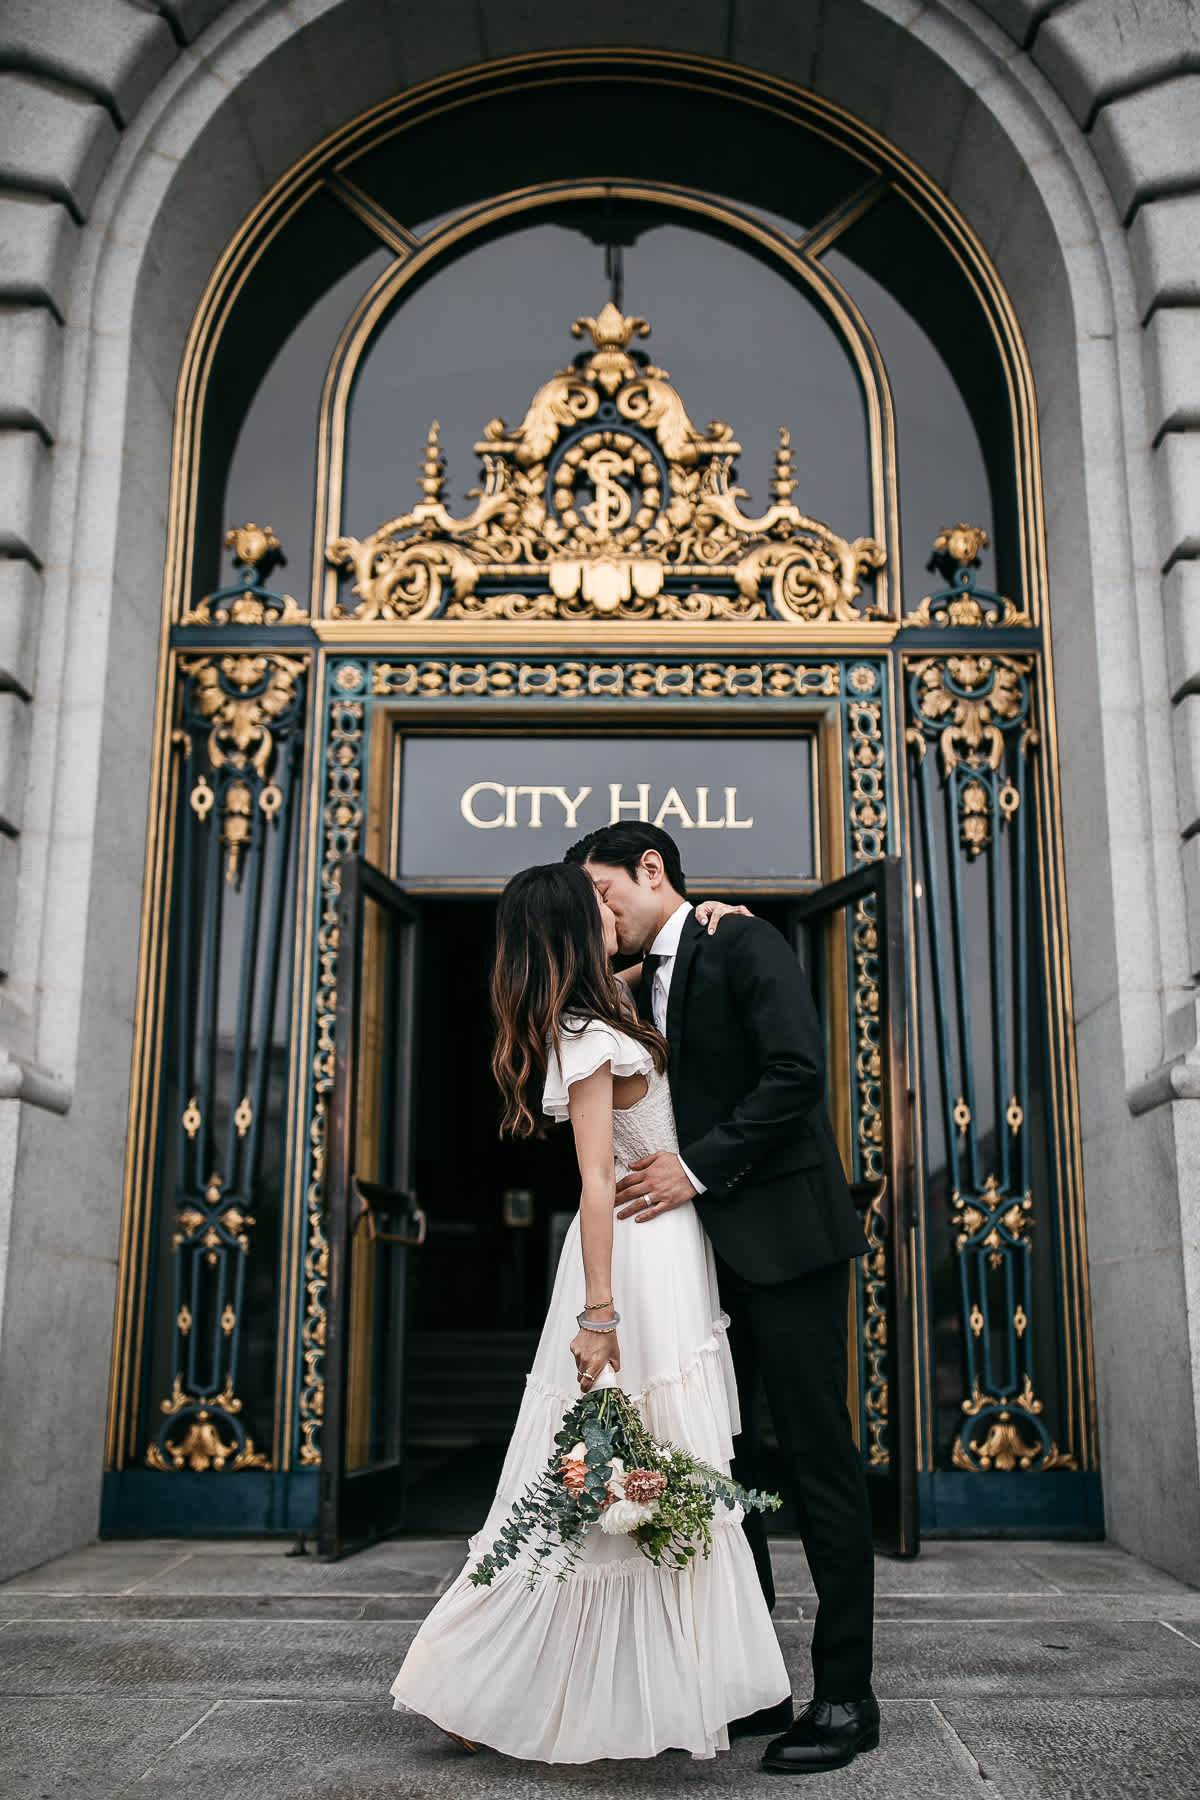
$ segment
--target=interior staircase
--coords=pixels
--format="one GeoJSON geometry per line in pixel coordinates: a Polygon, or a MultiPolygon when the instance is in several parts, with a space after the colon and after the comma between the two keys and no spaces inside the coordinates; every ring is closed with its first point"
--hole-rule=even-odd
{"type": "Polygon", "coordinates": [[[410,1333],[407,1352],[407,1440],[410,1449],[461,1449],[480,1443],[508,1442],[538,1340],[537,1332],[428,1331],[410,1333]]]}

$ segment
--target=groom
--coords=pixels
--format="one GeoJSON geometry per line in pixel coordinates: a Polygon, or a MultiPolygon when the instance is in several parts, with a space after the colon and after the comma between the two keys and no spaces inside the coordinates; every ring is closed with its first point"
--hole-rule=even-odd
{"type": "MultiPolygon", "coordinates": [[[[678,848],[666,831],[647,823],[622,822],[594,831],[569,849],[566,860],[583,865],[616,919],[621,950],[643,957],[638,1010],[655,1023],[670,1045],[669,1075],[680,1149],[642,1159],[616,1188],[619,1217],[650,1221],[680,1204],[694,1203],[714,1248],[737,1378],[742,1422],[735,1469],[742,1483],[759,1487],[758,1393],[765,1391],[819,1604],[812,1644],[814,1698],[792,1722],[791,1701],[731,1725],[731,1736],[786,1730],[766,1747],[764,1768],[795,1773],[841,1767],[878,1742],[879,1710],[871,1690],[874,1555],[866,1484],[846,1405],[850,1261],[867,1249],[826,1112],[823,1035],[803,972],[783,936],[760,918],[726,916],[713,936],[700,927],[688,902],[678,848]]],[[[745,1521],[768,1606],[775,1602],[763,1516],[754,1512],[745,1521]]]]}

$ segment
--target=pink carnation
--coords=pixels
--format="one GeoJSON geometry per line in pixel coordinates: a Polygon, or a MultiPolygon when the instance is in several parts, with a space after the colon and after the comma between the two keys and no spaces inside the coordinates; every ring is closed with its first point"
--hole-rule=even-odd
{"type": "Polygon", "coordinates": [[[625,1478],[625,1496],[628,1500],[644,1505],[658,1499],[667,1488],[667,1476],[660,1472],[654,1472],[641,1468],[636,1468],[628,1473],[625,1478]]]}

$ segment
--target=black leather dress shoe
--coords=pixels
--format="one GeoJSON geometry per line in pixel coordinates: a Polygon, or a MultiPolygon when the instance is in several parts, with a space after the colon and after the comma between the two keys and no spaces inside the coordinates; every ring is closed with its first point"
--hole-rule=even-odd
{"type": "Polygon", "coordinates": [[[862,1700],[845,1702],[812,1701],[801,1711],[791,1728],[767,1747],[762,1760],[762,1768],[770,1772],[799,1774],[841,1768],[850,1763],[857,1754],[877,1748],[879,1741],[880,1711],[873,1693],[862,1700]]]}
{"type": "Polygon", "coordinates": [[[769,1736],[788,1729],[793,1721],[793,1701],[789,1696],[773,1706],[762,1708],[749,1715],[729,1722],[727,1728],[730,1740],[753,1736],[769,1736]]]}

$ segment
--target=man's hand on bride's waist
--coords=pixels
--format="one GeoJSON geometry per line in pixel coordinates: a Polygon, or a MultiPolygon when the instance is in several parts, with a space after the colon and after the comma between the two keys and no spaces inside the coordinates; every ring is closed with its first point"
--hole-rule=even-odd
{"type": "Polygon", "coordinates": [[[617,1182],[615,1202],[619,1219],[635,1216],[638,1222],[647,1222],[668,1211],[690,1202],[695,1196],[696,1190],[684,1171],[676,1154],[669,1152],[658,1152],[632,1163],[629,1172],[617,1182]]]}

